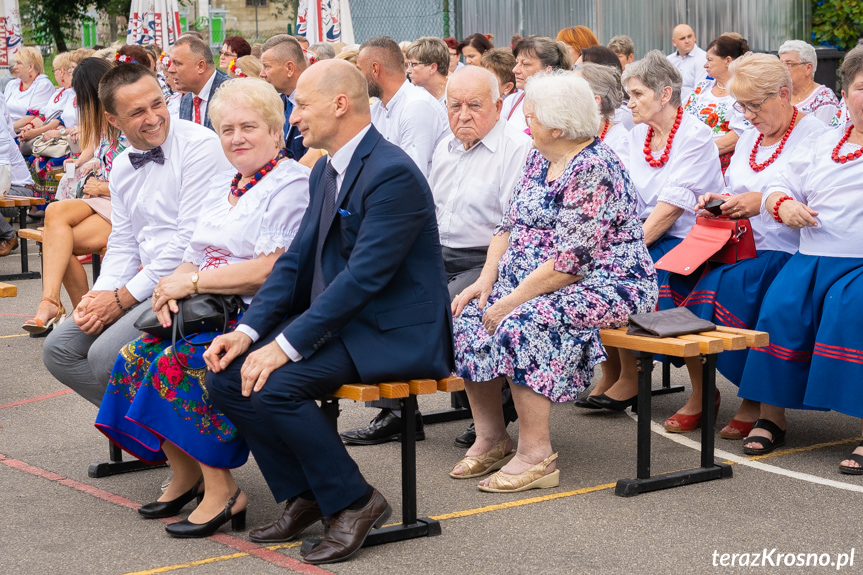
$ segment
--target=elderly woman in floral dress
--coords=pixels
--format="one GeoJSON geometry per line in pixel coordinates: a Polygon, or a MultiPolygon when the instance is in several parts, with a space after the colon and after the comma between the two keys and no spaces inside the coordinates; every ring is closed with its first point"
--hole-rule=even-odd
{"type": "MultiPolygon", "coordinates": [[[[233,79],[219,87],[208,109],[226,156],[238,172],[216,173],[182,263],[171,275],[161,278],[153,293],[152,306],[163,326],[169,327],[180,300],[198,293],[240,295],[247,305],[268,276],[276,260],[292,242],[309,201],[308,169],[285,157],[280,150],[284,119],[282,102],[272,86],[259,79],[233,79]]],[[[171,341],[145,334],[123,348],[116,362],[95,425],[122,449],[147,462],[171,461],[173,479],[160,499],[138,509],[145,518],[172,517],[196,497],[202,501],[186,520],[166,526],[166,532],[175,537],[207,537],[230,519],[235,529],[244,529],[246,497],[238,488],[229,470],[244,464],[250,451],[229,420],[213,405],[205,389],[203,353],[219,332],[188,334],[174,348],[171,341]]],[[[229,323],[229,330],[236,324],[236,318],[229,323]]]]}
{"type": "Polygon", "coordinates": [[[457,479],[479,477],[500,468],[499,472],[479,484],[481,491],[508,492],[558,486],[559,476],[550,439],[549,418],[551,404],[573,401],[588,384],[594,367],[606,358],[597,330],[626,324],[629,314],[649,311],[656,304],[656,277],[636,212],[636,192],[616,154],[595,137],[601,120],[588,82],[567,71],[535,74],[526,85],[525,110],[536,148],[528,157],[525,169],[491,245],[479,280],[453,299],[456,373],[464,378],[475,421],[477,440],[450,474],[457,479]],[[500,397],[503,378],[509,378],[520,423],[518,450],[506,431],[500,397]]]}

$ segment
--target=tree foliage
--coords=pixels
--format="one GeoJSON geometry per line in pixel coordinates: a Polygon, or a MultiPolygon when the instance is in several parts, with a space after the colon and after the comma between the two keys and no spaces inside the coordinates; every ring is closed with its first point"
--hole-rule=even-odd
{"type": "Polygon", "coordinates": [[[128,16],[131,6],[131,0],[97,0],[94,4],[93,0],[28,0],[21,3],[21,12],[33,32],[34,40],[41,43],[41,39],[53,39],[58,52],[68,51],[67,40],[78,35],[77,27],[89,8],[94,8],[105,11],[109,17],[128,16]]]}
{"type": "Polygon", "coordinates": [[[846,51],[856,46],[859,38],[863,35],[863,0],[812,0],[812,39],[815,44],[827,45],[846,51]]]}

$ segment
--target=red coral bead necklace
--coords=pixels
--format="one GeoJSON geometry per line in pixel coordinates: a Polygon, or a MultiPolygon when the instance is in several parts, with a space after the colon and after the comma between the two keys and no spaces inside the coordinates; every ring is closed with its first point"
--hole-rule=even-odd
{"type": "Polygon", "coordinates": [[[782,151],[795,126],[796,119],[798,115],[798,108],[794,106],[791,122],[780,142],[778,147],[769,158],[759,165],[756,161],[756,157],[757,151],[764,137],[764,133],[760,134],[750,154],[749,163],[752,170],[756,172],[760,172],[775,161],[782,151]]]}
{"type": "Polygon", "coordinates": [[[668,162],[670,153],[675,135],[680,125],[683,113],[683,108],[679,106],[677,110],[677,114],[676,119],[670,132],[663,152],[658,160],[653,158],[650,144],[654,134],[654,130],[652,126],[648,129],[644,147],[645,161],[652,167],[657,168],[661,168],[668,162]]]}
{"type": "Polygon", "coordinates": [[[854,125],[849,125],[846,130],[844,135],[833,150],[831,157],[834,162],[841,163],[843,164],[849,161],[855,160],[863,156],[863,149],[858,149],[852,152],[842,156],[839,155],[839,151],[849,138],[854,128],[854,125]]]}
{"type": "Polygon", "coordinates": [[[239,182],[242,178],[242,174],[238,172],[233,179],[231,185],[231,194],[237,197],[241,197],[265,176],[274,169],[280,160],[285,157],[285,150],[280,150],[278,154],[269,162],[253,175],[248,183],[240,189],[238,186],[239,182]]]}
{"type": "Polygon", "coordinates": [[[604,140],[611,126],[611,122],[607,119],[605,119],[605,125],[600,135],[599,134],[599,138],[602,142],[604,140]]]}

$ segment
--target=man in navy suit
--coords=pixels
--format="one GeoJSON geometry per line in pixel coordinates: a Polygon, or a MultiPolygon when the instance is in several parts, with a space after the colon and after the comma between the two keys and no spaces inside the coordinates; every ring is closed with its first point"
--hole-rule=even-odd
{"type": "Polygon", "coordinates": [[[283,136],[288,157],[294,158],[298,161],[304,156],[308,149],[298,128],[290,123],[289,119],[295,105],[294,95],[298,80],[303,72],[307,69],[307,62],[302,48],[296,38],[285,34],[274,36],[267,40],[262,47],[261,62],[262,66],[261,77],[273,86],[280,95],[285,107],[285,120],[283,136]]]}
{"type": "Polygon", "coordinates": [[[444,377],[452,370],[452,336],[449,300],[432,195],[424,177],[409,156],[383,138],[371,124],[366,80],[356,68],[342,60],[327,60],[314,65],[299,79],[291,122],[299,129],[308,145],[329,152],[316,165],[310,177],[311,201],[295,240],[278,261],[235,331],[217,338],[204,356],[211,373],[206,382],[212,398],[247,440],[275,498],[288,503],[277,521],[249,532],[251,540],[268,544],[293,539],[322,516],[329,516],[329,527],[323,541],[303,557],[308,563],[327,563],[346,559],[358,551],[371,528],[385,522],[390,507],[378,491],[368,485],[334,429],[315,402],[346,383],[444,377]]]}
{"type": "Polygon", "coordinates": [[[213,129],[208,112],[208,105],[218,87],[230,78],[215,67],[213,55],[207,43],[193,36],[182,36],[177,40],[172,49],[170,66],[167,72],[175,79],[178,90],[186,92],[180,102],[179,117],[213,129]]]}

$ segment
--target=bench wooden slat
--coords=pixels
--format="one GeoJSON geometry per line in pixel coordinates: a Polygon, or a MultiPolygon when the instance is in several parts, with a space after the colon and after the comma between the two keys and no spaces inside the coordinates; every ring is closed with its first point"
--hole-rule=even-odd
{"type": "Polygon", "coordinates": [[[380,391],[377,385],[353,384],[348,384],[342,386],[333,393],[333,397],[358,401],[375,401],[381,398],[380,391]]]}
{"type": "Polygon", "coordinates": [[[692,334],[677,336],[678,339],[689,341],[695,341],[699,343],[699,349],[702,354],[713,354],[722,352],[724,349],[724,344],[722,339],[708,336],[703,333],[699,334],[692,334]]]}
{"type": "Polygon", "coordinates": [[[393,382],[389,383],[383,383],[377,384],[378,390],[379,388],[380,397],[394,399],[407,397],[410,393],[410,387],[407,383],[401,382],[393,382]]]}
{"type": "Polygon", "coordinates": [[[765,332],[721,326],[717,326],[717,331],[745,336],[747,347],[765,347],[769,345],[769,334],[765,332]]]}
{"type": "Polygon", "coordinates": [[[702,332],[700,335],[719,338],[723,340],[725,350],[742,350],[747,348],[745,336],[741,335],[717,331],[712,331],[710,332],[702,332]]]}
{"type": "Polygon", "coordinates": [[[441,392],[455,392],[464,390],[464,378],[452,376],[447,378],[442,379],[437,382],[437,390],[441,392]]]}
{"type": "Polygon", "coordinates": [[[17,286],[10,284],[0,283],[0,297],[17,297],[17,286]]]}
{"type": "Polygon", "coordinates": [[[432,379],[419,379],[417,380],[410,380],[408,383],[410,387],[410,393],[414,395],[423,395],[436,393],[438,389],[437,381],[432,379]]]}
{"type": "Polygon", "coordinates": [[[18,230],[18,236],[23,239],[31,240],[37,242],[42,242],[42,232],[28,228],[18,230]]]}
{"type": "Polygon", "coordinates": [[[700,354],[698,341],[690,341],[674,338],[655,338],[640,336],[628,335],[626,327],[615,329],[604,329],[599,332],[603,345],[631,350],[682,357],[694,357],[700,354]]]}

